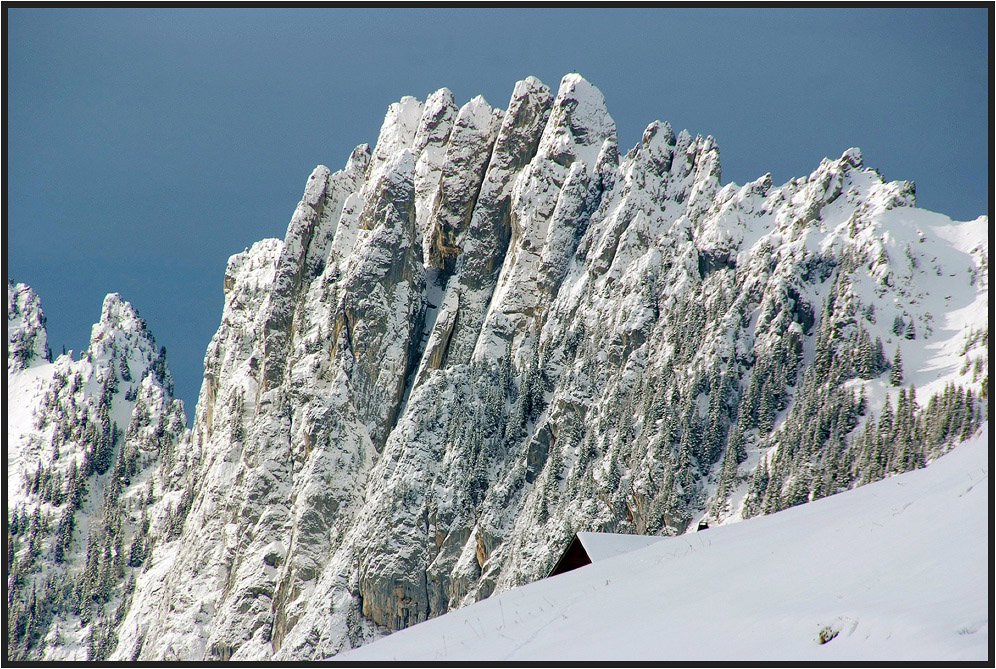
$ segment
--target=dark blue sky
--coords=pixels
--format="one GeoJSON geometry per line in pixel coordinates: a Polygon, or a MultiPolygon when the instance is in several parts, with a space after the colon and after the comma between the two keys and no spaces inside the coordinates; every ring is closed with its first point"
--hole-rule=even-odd
{"type": "Polygon", "coordinates": [[[245,10],[118,9],[7,9],[7,276],[35,287],[47,312],[52,350],[84,348],[106,292],[118,291],[138,309],[168,352],[178,392],[191,416],[200,386],[204,351],[221,318],[223,274],[228,256],[264,237],[282,237],[309,173],[319,163],[340,169],[356,143],[374,142],[387,105],[407,94],[421,98],[446,85],[461,104],[477,94],[504,109],[516,80],[535,74],[554,90],[565,72],[578,71],[603,91],[625,151],[655,118],[717,139],[722,154],[723,181],[743,183],[770,171],[776,184],[811,172],[821,160],[856,145],[886,178],[915,180],[919,205],[963,220],[987,213],[990,155],[987,9],[771,9],[245,10]]]}

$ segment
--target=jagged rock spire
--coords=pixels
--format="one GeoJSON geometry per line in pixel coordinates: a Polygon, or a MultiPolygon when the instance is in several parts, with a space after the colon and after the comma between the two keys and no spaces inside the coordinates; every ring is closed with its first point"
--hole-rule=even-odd
{"type": "Polygon", "coordinates": [[[7,283],[7,362],[8,374],[43,361],[50,361],[51,355],[48,345],[45,316],[39,297],[27,284],[13,282],[9,277],[7,283]]]}

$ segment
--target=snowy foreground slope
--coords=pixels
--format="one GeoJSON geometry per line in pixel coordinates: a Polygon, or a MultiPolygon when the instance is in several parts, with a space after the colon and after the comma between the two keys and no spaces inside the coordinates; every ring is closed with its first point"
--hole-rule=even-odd
{"type": "Polygon", "coordinates": [[[413,627],[341,656],[342,660],[583,660],[606,659],[689,660],[986,660],[989,637],[987,555],[989,476],[987,423],[978,435],[926,467],[779,513],[694,534],[668,538],[646,548],[512,590],[413,627]]]}

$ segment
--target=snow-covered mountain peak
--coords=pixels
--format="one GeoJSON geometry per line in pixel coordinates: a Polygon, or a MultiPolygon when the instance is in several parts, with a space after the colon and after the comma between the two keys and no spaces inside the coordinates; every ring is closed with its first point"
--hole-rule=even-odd
{"type": "Polygon", "coordinates": [[[369,164],[371,157],[371,148],[368,143],[363,143],[354,148],[348,160],[344,171],[352,173],[357,171],[361,173],[365,172],[369,164]]]}
{"type": "Polygon", "coordinates": [[[383,122],[373,151],[371,163],[371,173],[376,172],[385,163],[393,158],[399,151],[412,147],[422,117],[423,105],[419,100],[411,96],[404,96],[399,102],[393,103],[389,106],[383,122]]]}
{"type": "MultiPolygon", "coordinates": [[[[181,491],[175,488],[188,464],[175,447],[185,432],[183,403],[174,399],[164,350],[156,351],[154,338],[135,309],[115,292],[104,298],[99,322],[93,325],[90,345],[78,361],[69,353],[26,369],[12,369],[9,349],[7,387],[6,494],[13,525],[8,533],[10,616],[20,621],[7,648],[7,658],[32,656],[67,660],[93,659],[111,653],[107,631],[115,625],[102,613],[105,605],[124,612],[130,602],[134,582],[155,540],[168,541],[181,491]],[[46,610],[45,619],[34,612],[46,610]]],[[[26,309],[8,299],[8,321],[26,309]]],[[[27,286],[17,285],[21,295],[30,294],[27,286]]]]}
{"type": "Polygon", "coordinates": [[[438,155],[443,149],[451,131],[453,119],[457,109],[452,92],[447,88],[441,88],[428,96],[424,105],[423,111],[413,143],[413,149],[421,162],[428,161],[431,166],[425,169],[438,168],[436,164],[442,157],[438,155]]]}
{"type": "Polygon", "coordinates": [[[106,296],[103,302],[100,320],[92,326],[90,342],[80,362],[92,365],[92,372],[83,371],[84,378],[93,373],[100,383],[113,376],[125,382],[129,388],[143,378],[155,362],[158,381],[172,394],[172,379],[161,350],[157,350],[156,342],[146,323],[130,303],[126,301],[116,292],[106,296]]]}
{"type": "Polygon", "coordinates": [[[110,338],[120,338],[145,342],[150,346],[154,345],[154,339],[148,329],[146,321],[142,318],[130,303],[126,301],[117,292],[106,295],[102,305],[100,320],[92,326],[89,350],[93,353],[102,342],[110,338]]]}
{"type": "Polygon", "coordinates": [[[639,144],[635,148],[637,152],[646,152],[647,156],[659,173],[670,170],[676,139],[675,135],[669,123],[665,122],[654,121],[644,130],[639,144]]]}
{"type": "Polygon", "coordinates": [[[50,356],[45,325],[46,321],[39,297],[31,287],[22,283],[15,283],[8,277],[7,284],[7,358],[8,376],[12,372],[48,361],[50,356]]]}
{"type": "Polygon", "coordinates": [[[301,202],[311,208],[317,207],[325,193],[331,173],[328,167],[322,165],[318,165],[309,176],[301,202]]]}
{"type": "Polygon", "coordinates": [[[108,293],[102,303],[100,320],[96,325],[104,329],[116,329],[128,332],[141,332],[146,330],[146,324],[131,304],[123,299],[119,293],[108,293]]]}
{"type": "Polygon", "coordinates": [[[481,95],[477,95],[460,108],[457,118],[456,123],[458,127],[463,126],[472,127],[480,129],[489,127],[493,120],[494,110],[481,95]]]}
{"type": "Polygon", "coordinates": [[[553,99],[550,89],[537,78],[533,76],[529,76],[515,84],[509,103],[507,112],[504,114],[496,145],[503,147],[504,151],[496,151],[493,156],[494,160],[507,160],[513,156],[518,168],[522,167],[537,149],[535,143],[539,141],[541,135],[533,129],[534,125],[541,130],[546,123],[553,99]],[[530,155],[524,160],[522,156],[526,153],[530,155]]]}
{"type": "Polygon", "coordinates": [[[593,172],[599,152],[605,139],[616,138],[615,123],[607,110],[602,92],[578,74],[568,74],[562,79],[537,153],[565,166],[576,160],[582,160],[589,173],[593,172]]]}
{"type": "Polygon", "coordinates": [[[861,149],[857,147],[851,147],[844,152],[839,160],[848,162],[852,167],[859,168],[863,167],[863,155],[861,149]]]}
{"type": "Polygon", "coordinates": [[[523,79],[518,81],[513,88],[510,101],[509,108],[511,110],[513,106],[521,106],[524,97],[539,95],[544,97],[548,96],[552,97],[549,87],[536,77],[530,75],[523,79]]]}

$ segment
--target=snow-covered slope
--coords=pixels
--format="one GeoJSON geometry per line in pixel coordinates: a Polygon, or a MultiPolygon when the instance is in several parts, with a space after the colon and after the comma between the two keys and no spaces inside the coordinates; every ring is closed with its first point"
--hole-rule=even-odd
{"type": "Polygon", "coordinates": [[[987,424],[980,435],[962,444],[924,470],[909,472],[797,508],[741,523],[667,539],[638,550],[503,593],[339,656],[344,661],[512,660],[805,661],[986,661],[991,633],[989,614],[989,457],[987,424]]]}

